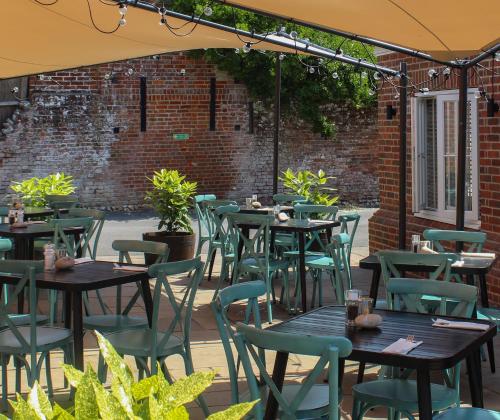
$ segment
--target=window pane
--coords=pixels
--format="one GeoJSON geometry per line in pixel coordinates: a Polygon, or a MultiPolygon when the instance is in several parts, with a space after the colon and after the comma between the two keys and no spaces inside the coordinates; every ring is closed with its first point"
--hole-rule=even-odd
{"type": "Polygon", "coordinates": [[[422,179],[424,195],[424,208],[429,209],[437,209],[438,205],[437,178],[437,151],[436,108],[436,102],[434,98],[425,100],[425,113],[424,152],[424,169],[422,179]]]}
{"type": "Polygon", "coordinates": [[[457,128],[456,109],[457,103],[454,101],[443,101],[443,117],[444,131],[443,135],[444,141],[444,154],[445,176],[445,209],[455,209],[456,203],[456,155],[457,133],[457,128]]]}

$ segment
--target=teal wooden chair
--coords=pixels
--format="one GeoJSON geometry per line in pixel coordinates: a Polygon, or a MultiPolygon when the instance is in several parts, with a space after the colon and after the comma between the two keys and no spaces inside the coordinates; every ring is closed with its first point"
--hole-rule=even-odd
{"type": "MultiPolygon", "coordinates": [[[[436,315],[470,318],[473,312],[477,298],[477,287],[458,283],[429,280],[402,278],[391,278],[387,285],[389,309],[421,313],[428,313],[428,308],[422,298],[428,295],[432,295],[439,299],[439,306],[436,315]]],[[[401,376],[362,383],[353,386],[353,409],[352,416],[353,420],[362,419],[365,413],[372,408],[379,406],[387,407],[393,418],[399,419],[402,414],[413,420],[413,413],[418,412],[418,397],[416,380],[407,379],[410,371],[404,371],[401,376]]],[[[460,379],[460,363],[453,368],[443,371],[443,384],[431,383],[432,411],[439,411],[452,407],[457,407],[460,403],[459,385],[460,379]]],[[[429,337],[420,337],[425,341],[429,337]]]]}
{"type": "Polygon", "coordinates": [[[339,374],[339,359],[347,357],[352,352],[352,344],[346,337],[327,337],[281,333],[257,328],[239,322],[235,338],[235,342],[247,379],[251,400],[261,399],[256,405],[253,411],[256,419],[264,419],[265,405],[261,398],[261,388],[251,365],[256,365],[262,381],[266,384],[278,402],[279,408],[278,418],[314,418],[327,417],[332,420],[339,419],[340,386],[338,382],[339,374]],[[254,348],[275,352],[284,352],[292,354],[319,357],[317,363],[303,381],[295,386],[286,386],[281,393],[266,370],[265,362],[254,348]],[[323,375],[323,370],[328,367],[328,384],[316,384],[323,375]]]}
{"type": "Polygon", "coordinates": [[[234,265],[237,249],[234,239],[237,235],[234,231],[234,226],[228,223],[227,218],[228,214],[237,213],[241,209],[235,204],[230,204],[226,205],[220,206],[211,211],[217,239],[217,242],[220,243],[221,259],[221,267],[219,279],[213,296],[213,300],[215,299],[224,282],[231,278],[230,271],[234,270],[234,265]]]}
{"type": "MultiPolygon", "coordinates": [[[[114,311],[109,309],[101,295],[100,291],[96,291],[98,301],[103,314],[96,314],[85,316],[83,321],[85,330],[97,330],[103,333],[128,329],[142,328],[148,326],[148,321],[146,317],[130,315],[130,312],[137,301],[142,295],[140,281],[136,284],[137,290],[124,306],[121,285],[116,286],[116,290],[115,307],[114,311]]],[[[164,243],[135,240],[115,240],[112,244],[112,248],[119,253],[119,264],[125,263],[132,264],[132,260],[131,253],[151,254],[157,256],[156,263],[164,263],[168,261],[169,249],[168,245],[164,243]]],[[[87,311],[91,312],[90,307],[87,311]]]]}
{"type": "Polygon", "coordinates": [[[211,280],[212,273],[217,250],[221,251],[222,247],[226,245],[221,239],[220,235],[219,222],[218,217],[215,215],[214,210],[220,207],[228,206],[230,205],[238,207],[236,202],[232,200],[217,199],[215,200],[205,200],[200,204],[204,210],[207,224],[208,234],[210,238],[208,242],[207,258],[204,270],[204,275],[208,267],[208,281],[211,280]]]}
{"type": "Polygon", "coordinates": [[[299,202],[303,203],[307,201],[307,200],[304,196],[296,194],[278,193],[274,194],[272,198],[274,203],[281,205],[293,205],[299,202]]]}
{"type": "Polygon", "coordinates": [[[74,218],[82,218],[89,217],[93,219],[93,222],[87,234],[88,238],[87,243],[87,249],[89,257],[95,260],[97,257],[97,250],[100,237],[104,224],[106,215],[104,211],[99,210],[95,209],[79,208],[70,208],[67,214],[63,214],[59,217],[67,219],[74,218]]]}
{"type": "Polygon", "coordinates": [[[197,219],[198,229],[198,242],[195,256],[201,255],[202,249],[204,244],[211,239],[210,233],[209,231],[206,210],[202,205],[203,202],[209,200],[216,200],[216,196],[213,194],[205,194],[201,195],[197,195],[193,197],[195,211],[197,219]]]}
{"type": "Polygon", "coordinates": [[[60,348],[64,354],[65,363],[72,363],[73,357],[72,331],[68,329],[37,325],[37,301],[36,274],[43,271],[43,261],[2,260],[0,264],[0,274],[20,276],[14,291],[9,296],[7,301],[0,301],[0,323],[5,326],[0,332],[0,350],[2,370],[2,399],[5,409],[7,405],[8,390],[7,377],[7,365],[12,356],[16,370],[16,391],[20,393],[20,368],[25,367],[29,386],[33,386],[34,382],[39,379],[43,363],[45,363],[49,398],[53,396],[50,366],[50,352],[60,348]],[[26,287],[29,292],[30,321],[29,325],[18,326],[11,318],[8,312],[10,306],[16,303],[19,295],[26,287]]]}
{"type": "Polygon", "coordinates": [[[337,219],[341,224],[341,228],[339,232],[349,234],[350,240],[347,250],[347,257],[350,267],[351,263],[351,254],[354,240],[355,236],[360,220],[360,215],[357,213],[348,213],[339,215],[337,219]]]}
{"type": "MultiPolygon", "coordinates": [[[[145,373],[149,376],[157,373],[157,364],[159,364],[167,378],[172,384],[172,379],[167,368],[166,359],[171,356],[178,355],[183,358],[186,375],[194,373],[190,343],[191,322],[194,300],[202,277],[203,263],[199,256],[194,259],[153,265],[148,270],[150,277],[154,279],[153,308],[151,327],[138,329],[123,330],[106,334],[106,337],[120,355],[129,355],[135,358],[139,371],[139,378],[145,373]],[[191,270],[193,273],[180,301],[176,299],[169,282],[169,277],[183,274],[187,275],[191,270]],[[160,328],[160,316],[165,315],[165,309],[161,307],[166,303],[165,294],[168,300],[168,305],[173,311],[173,317],[165,330],[160,328]]],[[[99,372],[102,379],[105,375],[103,359],[99,358],[99,372]]],[[[198,401],[207,416],[208,410],[201,396],[198,401]]]]}
{"type": "MultiPolygon", "coordinates": [[[[318,305],[322,307],[323,301],[322,282],[323,272],[327,272],[329,276],[331,284],[336,296],[337,303],[343,305],[344,303],[344,291],[352,288],[352,283],[351,268],[349,262],[349,250],[352,243],[350,236],[346,233],[341,233],[332,236],[332,241],[326,248],[327,253],[323,256],[310,256],[306,258],[306,267],[311,275],[313,280],[313,289],[311,306],[314,307],[316,296],[316,289],[318,289],[318,305]]],[[[300,287],[300,282],[297,282],[297,287],[300,287]]]]}
{"type": "Polygon", "coordinates": [[[270,254],[270,225],[274,220],[274,216],[270,215],[261,215],[234,213],[229,213],[227,218],[231,231],[236,233],[232,236],[233,246],[237,248],[240,240],[243,246],[241,257],[236,259],[233,271],[233,284],[238,283],[241,275],[245,274],[249,274],[254,277],[258,277],[266,283],[266,293],[268,316],[269,324],[272,320],[271,295],[274,301],[274,291],[273,280],[280,271],[283,275],[284,290],[288,288],[288,275],[289,261],[276,258],[270,254]],[[246,234],[240,227],[241,224],[251,225],[252,227],[246,234]]]}
{"type": "Polygon", "coordinates": [[[440,413],[433,417],[434,420],[500,420],[500,412],[498,411],[484,409],[478,408],[466,407],[468,408],[452,408],[444,411],[440,413]]]}
{"type": "MultiPolygon", "coordinates": [[[[215,317],[216,323],[224,350],[228,366],[231,389],[231,403],[235,404],[249,400],[249,394],[240,392],[238,383],[239,373],[239,369],[241,365],[239,357],[234,353],[233,348],[235,331],[234,326],[227,316],[230,306],[240,308],[239,304],[244,305],[244,319],[241,321],[249,326],[253,318],[253,324],[257,329],[262,327],[259,309],[258,298],[266,294],[266,284],[262,281],[249,282],[232,285],[222,289],[215,300],[211,302],[211,307],[215,317]]],[[[264,361],[264,352],[260,349],[260,357],[264,361]]]]}
{"type": "MultiPolygon", "coordinates": [[[[454,250],[456,242],[462,242],[465,246],[465,251],[470,252],[482,252],[485,243],[487,239],[487,234],[483,232],[471,231],[463,231],[428,229],[423,232],[424,239],[432,241],[435,250],[439,252],[447,252],[442,242],[448,242],[454,250]]],[[[477,317],[480,319],[487,319],[500,325],[500,308],[487,308],[477,307],[477,317]]],[[[492,373],[496,372],[493,340],[487,341],[488,358],[490,363],[490,368],[492,373]]],[[[456,281],[462,281],[461,277],[455,274],[454,277],[456,281]]],[[[474,281],[477,286],[479,284],[477,276],[474,276],[474,281]]],[[[481,287],[485,287],[485,284],[481,284],[481,287]]]]}

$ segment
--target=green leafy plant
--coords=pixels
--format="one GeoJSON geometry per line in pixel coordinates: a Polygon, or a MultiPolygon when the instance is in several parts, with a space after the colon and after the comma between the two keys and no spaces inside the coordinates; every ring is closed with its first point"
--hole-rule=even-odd
{"type": "MultiPolygon", "coordinates": [[[[52,405],[40,385],[36,382],[25,401],[18,393],[16,401],[9,401],[14,411],[13,419],[48,420],[118,419],[122,420],[157,419],[189,419],[189,414],[184,405],[195,400],[213,382],[215,372],[199,372],[170,384],[159,368],[156,375],[134,382],[132,372],[112,346],[103,336],[96,332],[100,350],[112,374],[111,390],[106,389],[99,381],[96,374],[89,365],[85,373],[76,369],[70,365],[63,365],[65,375],[71,385],[76,388],[73,406],[66,410],[56,403],[52,405]]],[[[221,420],[242,419],[253,407],[257,401],[232,406],[226,410],[208,416],[209,420],[221,420]]],[[[0,419],[8,418],[0,414],[0,419]]]]}
{"type": "Polygon", "coordinates": [[[47,195],[71,195],[76,189],[73,183],[73,177],[60,172],[42,178],[34,177],[18,182],[12,182],[10,186],[11,190],[20,195],[25,205],[36,207],[43,207],[47,205],[46,199],[47,195]]]}
{"type": "Polygon", "coordinates": [[[294,172],[292,169],[288,168],[286,171],[282,172],[283,176],[279,178],[283,182],[283,186],[295,194],[302,195],[312,204],[326,205],[330,206],[336,203],[339,199],[339,197],[330,193],[337,190],[326,185],[328,181],[336,178],[331,176],[326,176],[326,174],[323,170],[319,170],[316,174],[308,170],[294,172]]]}
{"type": "MultiPolygon", "coordinates": [[[[372,87],[376,82],[372,72],[353,65],[347,65],[339,62],[320,59],[316,57],[290,53],[285,55],[281,63],[281,99],[283,116],[292,119],[299,118],[311,124],[313,130],[329,137],[335,137],[335,127],[328,111],[328,105],[337,102],[346,102],[356,108],[376,105],[376,97],[372,87]]],[[[260,15],[211,2],[212,13],[210,20],[252,32],[264,34],[276,31],[277,27],[285,27],[286,33],[297,32],[299,38],[306,39],[335,51],[340,49],[344,53],[368,62],[377,62],[372,47],[337,36],[291,23],[280,22],[275,19],[264,17],[260,15]]],[[[201,50],[191,53],[203,57],[245,85],[253,99],[261,102],[269,109],[272,105],[275,96],[269,94],[275,90],[275,69],[276,55],[273,51],[265,53],[252,48],[247,54],[240,48],[235,51],[231,49],[213,49],[201,50]]],[[[168,5],[178,11],[191,15],[202,15],[206,3],[193,0],[174,0],[168,5]]],[[[245,44],[242,39],[241,48],[245,44]]]]}
{"type": "Polygon", "coordinates": [[[197,183],[184,180],[186,176],[182,175],[176,170],[161,169],[155,172],[153,178],[147,178],[151,181],[153,189],[146,193],[146,200],[150,202],[160,217],[158,228],[160,231],[164,226],[168,232],[185,231],[192,233],[192,229],[189,214],[189,208],[192,202],[192,198],[196,192],[197,183]]]}

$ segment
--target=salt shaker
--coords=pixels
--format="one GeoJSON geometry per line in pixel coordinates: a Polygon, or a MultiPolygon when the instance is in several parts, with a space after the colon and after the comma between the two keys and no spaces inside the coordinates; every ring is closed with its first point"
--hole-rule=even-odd
{"type": "Polygon", "coordinates": [[[47,271],[51,271],[55,270],[55,265],[56,255],[54,245],[50,243],[49,243],[44,246],[44,270],[47,271]]]}
{"type": "Polygon", "coordinates": [[[22,206],[18,209],[17,214],[17,223],[24,223],[24,207],[22,206]]]}

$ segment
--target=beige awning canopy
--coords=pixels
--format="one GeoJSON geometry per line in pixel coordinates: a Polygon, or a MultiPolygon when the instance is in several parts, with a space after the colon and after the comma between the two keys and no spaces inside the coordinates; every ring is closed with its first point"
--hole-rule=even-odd
{"type": "Polygon", "coordinates": [[[267,13],[284,18],[358,35],[397,45],[418,51],[426,52],[437,59],[452,60],[478,54],[500,42],[500,0],[320,0],[229,0],[222,2],[267,13]]]}
{"type": "MultiPolygon", "coordinates": [[[[187,36],[176,36],[163,26],[159,25],[161,15],[129,6],[126,16],[127,24],[112,34],[105,34],[98,31],[92,24],[86,0],[59,0],[53,5],[42,5],[32,0],[3,0],[0,18],[0,37],[2,44],[0,51],[0,79],[47,72],[170,52],[208,48],[241,48],[244,44],[236,35],[217,29],[199,25],[187,36]]],[[[105,5],[106,1],[90,0],[90,5],[94,22],[101,30],[108,31],[112,30],[117,26],[120,16],[117,5],[105,5]]],[[[174,32],[178,34],[189,33],[193,27],[193,23],[169,17],[168,22],[173,27],[184,27],[174,32]]],[[[291,51],[284,47],[278,46],[262,41],[251,48],[258,49],[280,51],[291,51]]],[[[44,0],[39,3],[52,3],[44,0]]]]}

